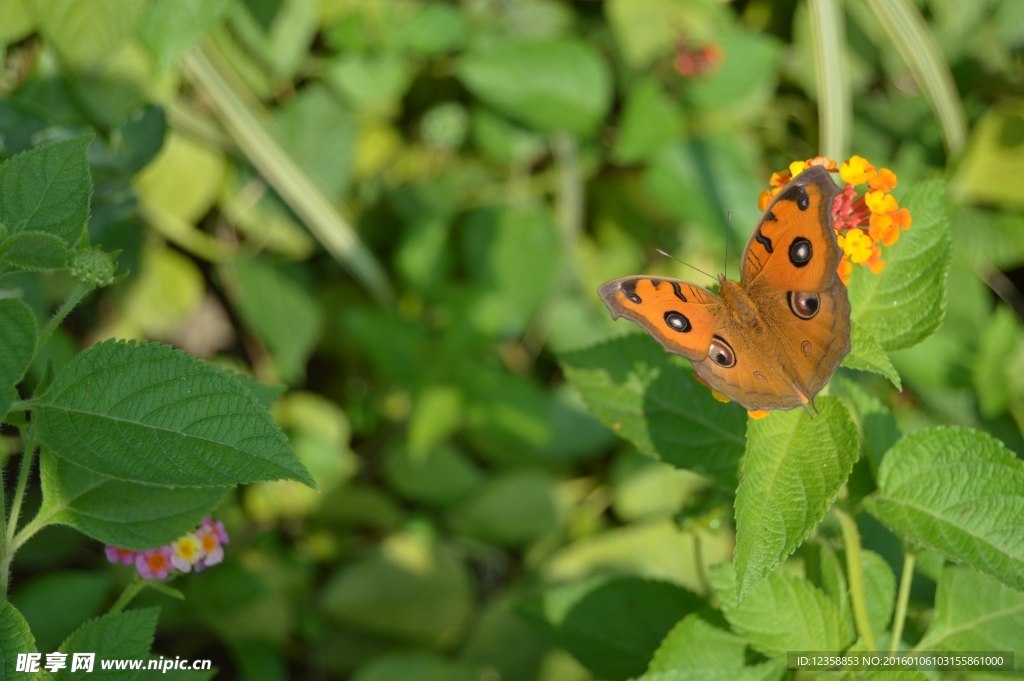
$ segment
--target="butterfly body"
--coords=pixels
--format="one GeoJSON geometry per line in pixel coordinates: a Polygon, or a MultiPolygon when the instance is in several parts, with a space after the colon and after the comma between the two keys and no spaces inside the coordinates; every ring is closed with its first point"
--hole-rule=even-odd
{"type": "Polygon", "coordinates": [[[750,410],[789,409],[805,405],[822,389],[850,348],[850,310],[846,288],[835,271],[841,256],[832,224],[831,205],[839,191],[823,167],[812,167],[793,179],[765,210],[744,249],[739,283],[720,276],[718,294],[683,280],[643,276],[626,277],[604,283],[598,292],[615,319],[623,315],[641,325],[669,351],[687,357],[704,383],[750,410]]]}

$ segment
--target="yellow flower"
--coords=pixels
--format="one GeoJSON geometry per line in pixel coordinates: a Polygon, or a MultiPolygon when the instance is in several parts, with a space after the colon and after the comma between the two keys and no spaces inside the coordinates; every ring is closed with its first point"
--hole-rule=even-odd
{"type": "Polygon", "coordinates": [[[772,194],[771,190],[765,190],[759,195],[758,202],[759,210],[764,211],[770,203],[772,198],[772,194]]]}
{"type": "Polygon", "coordinates": [[[865,232],[857,227],[848,231],[843,240],[842,246],[843,250],[850,258],[853,263],[858,264],[865,262],[871,256],[873,241],[865,232]]]}
{"type": "Polygon", "coordinates": [[[792,161],[789,166],[789,171],[792,179],[794,178],[806,169],[808,166],[807,162],[803,161],[792,161]]]}
{"type": "Polygon", "coordinates": [[[843,162],[840,166],[839,172],[842,179],[847,183],[853,185],[863,184],[874,178],[876,171],[875,167],[862,157],[854,155],[847,161],[843,162]]]}
{"type": "Polygon", "coordinates": [[[864,195],[865,203],[871,212],[875,214],[882,214],[892,212],[898,209],[898,205],[894,197],[890,194],[879,191],[869,191],[864,195]]]}
{"type": "Polygon", "coordinates": [[[748,414],[751,418],[755,420],[759,420],[764,418],[770,413],[769,410],[748,410],[748,414]]]}

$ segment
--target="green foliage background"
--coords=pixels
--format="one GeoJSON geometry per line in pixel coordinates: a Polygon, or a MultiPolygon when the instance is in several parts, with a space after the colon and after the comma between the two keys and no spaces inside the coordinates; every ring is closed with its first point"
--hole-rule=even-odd
{"type": "MultiPolygon", "coordinates": [[[[820,151],[814,37],[808,6],[794,0],[506,0],[0,0],[0,156],[5,159],[50,142],[87,146],[94,194],[89,215],[46,215],[72,236],[86,218],[92,243],[115,251],[131,277],[90,297],[48,341],[22,383],[22,396],[81,349],[112,337],[158,340],[250,376],[303,464],[319,492],[292,480],[250,484],[227,495],[216,509],[232,537],[224,565],[174,581],[185,601],[146,591],[137,607],[160,605],[157,653],[215,660],[221,678],[482,681],[780,678],[786,649],[844,649],[856,635],[840,516],[824,514],[838,494],[859,528],[868,618],[877,637],[889,628],[908,536],[916,558],[904,641],[940,650],[1024,649],[1024,548],[999,522],[1021,515],[1024,490],[1024,298],[1024,3],[1014,0],[917,2],[948,63],[971,131],[965,148],[943,128],[872,6],[900,3],[842,2],[853,116],[848,150],[897,172],[897,196],[915,215],[877,279],[858,270],[852,285],[855,352],[818,404],[825,418],[811,422],[795,411],[749,425],[741,407],[714,402],[688,369],[624,323],[613,324],[594,291],[606,279],[642,272],[702,280],[654,251],[661,247],[708,272],[720,272],[727,243],[735,255],[758,217],[757,197],[772,172],[820,151]],[[704,74],[686,78],[672,66],[678,51],[720,45],[722,62],[704,74]],[[952,490],[975,512],[966,520],[933,517],[929,489],[952,490]],[[798,504],[779,505],[773,473],[811,490],[798,504]],[[914,483],[916,470],[940,464],[947,476],[914,483]],[[768,470],[736,468],[745,452],[768,470]],[[793,529],[780,543],[759,540],[793,529]]],[[[14,559],[11,597],[44,652],[54,651],[83,621],[106,612],[132,571],[105,563],[101,545],[64,526],[50,526],[31,539],[14,559]]],[[[40,326],[76,284],[68,274],[41,271],[7,275],[0,285],[29,302],[40,326]]],[[[9,246],[26,269],[46,270],[53,243],[9,246]]],[[[0,218],[11,228],[26,219],[0,176],[0,218]]],[[[60,381],[46,392],[39,424],[60,438],[45,409],[62,407],[60,381]]],[[[61,511],[71,525],[117,510],[61,511]]],[[[21,445],[5,428],[0,454],[14,461],[21,445]]],[[[196,490],[190,508],[206,508],[221,496],[196,490]]],[[[44,455],[41,466],[73,465],[44,455]]]]}

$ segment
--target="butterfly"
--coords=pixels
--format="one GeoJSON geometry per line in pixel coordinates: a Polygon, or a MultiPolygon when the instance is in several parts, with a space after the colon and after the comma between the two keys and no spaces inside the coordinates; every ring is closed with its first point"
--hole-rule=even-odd
{"type": "Polygon", "coordinates": [[[630,276],[606,282],[597,291],[615,319],[626,316],[648,331],[667,351],[688,357],[700,380],[749,410],[786,410],[810,404],[850,350],[850,307],[846,288],[836,272],[842,254],[838,246],[831,213],[833,198],[841,192],[823,167],[813,166],[792,179],[772,200],[757,223],[743,251],[739,283],[719,275],[719,294],[683,280],[646,276],[630,276]]]}

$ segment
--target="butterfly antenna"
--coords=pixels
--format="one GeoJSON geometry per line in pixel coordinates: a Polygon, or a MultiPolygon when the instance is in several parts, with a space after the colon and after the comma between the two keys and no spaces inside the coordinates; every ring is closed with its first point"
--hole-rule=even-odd
{"type": "Polygon", "coordinates": [[[677,258],[660,249],[656,249],[658,253],[662,255],[677,261],[684,265],[688,266],[705,275],[717,281],[717,279],[713,276],[696,267],[677,258]]]}

